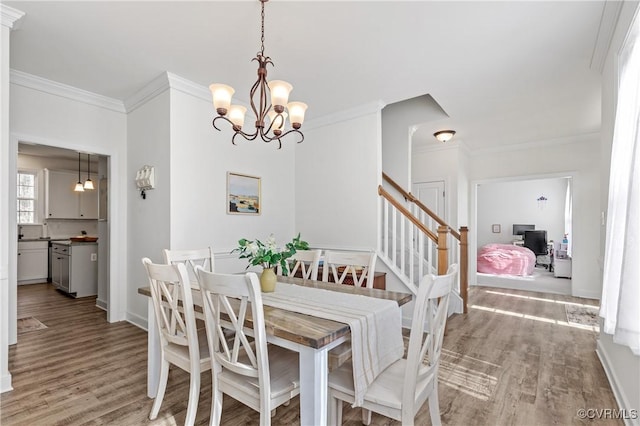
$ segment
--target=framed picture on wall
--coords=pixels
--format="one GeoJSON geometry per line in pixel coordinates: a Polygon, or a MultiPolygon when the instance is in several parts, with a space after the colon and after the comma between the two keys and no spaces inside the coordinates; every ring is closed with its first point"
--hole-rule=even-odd
{"type": "Polygon", "coordinates": [[[227,214],[261,215],[261,178],[243,174],[228,172],[227,175],[227,214]]]}
{"type": "Polygon", "coordinates": [[[500,233],[501,231],[501,225],[499,224],[493,224],[492,227],[492,232],[495,233],[500,233]]]}

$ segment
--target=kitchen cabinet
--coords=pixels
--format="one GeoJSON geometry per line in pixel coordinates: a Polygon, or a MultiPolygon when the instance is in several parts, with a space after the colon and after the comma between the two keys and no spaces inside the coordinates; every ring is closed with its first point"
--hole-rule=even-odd
{"type": "Polygon", "coordinates": [[[45,241],[30,241],[28,242],[18,242],[17,281],[22,284],[38,282],[46,282],[48,273],[48,243],[45,241]]]}
{"type": "Polygon", "coordinates": [[[98,219],[98,190],[86,190],[83,192],[75,192],[74,187],[78,180],[78,174],[70,171],[57,171],[45,169],[46,192],[45,197],[46,217],[50,219],[98,219]]]}
{"type": "Polygon", "coordinates": [[[74,297],[84,297],[97,295],[98,245],[95,243],[52,243],[52,284],[58,288],[74,297]]]}

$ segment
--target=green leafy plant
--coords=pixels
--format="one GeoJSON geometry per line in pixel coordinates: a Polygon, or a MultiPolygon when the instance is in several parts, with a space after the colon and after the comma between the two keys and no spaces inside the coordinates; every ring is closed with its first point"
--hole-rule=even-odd
{"type": "Polygon", "coordinates": [[[278,265],[282,267],[283,272],[286,276],[289,270],[287,260],[291,257],[299,250],[309,250],[309,244],[301,239],[299,234],[286,244],[284,248],[279,249],[276,244],[275,238],[272,233],[265,242],[258,240],[248,240],[244,238],[238,241],[238,247],[231,252],[239,252],[239,258],[249,259],[249,263],[247,267],[260,265],[264,268],[272,268],[278,265]]]}

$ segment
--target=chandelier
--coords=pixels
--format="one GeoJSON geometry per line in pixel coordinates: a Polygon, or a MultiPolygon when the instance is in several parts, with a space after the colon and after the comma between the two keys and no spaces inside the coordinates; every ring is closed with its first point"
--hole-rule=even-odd
{"type": "Polygon", "coordinates": [[[209,88],[212,93],[214,107],[218,115],[213,120],[212,124],[215,129],[221,131],[216,125],[216,120],[223,120],[229,122],[235,132],[231,140],[234,145],[236,137],[240,135],[247,140],[255,140],[258,136],[265,142],[278,141],[278,150],[282,147],[281,138],[295,132],[299,135],[298,144],[304,140],[304,134],[299,130],[303,123],[307,105],[301,102],[288,102],[289,94],[293,88],[292,84],[279,80],[267,81],[267,64],[274,65],[270,58],[264,54],[264,5],[269,0],[259,0],[261,4],[261,48],[252,61],[258,61],[258,78],[250,90],[250,106],[256,118],[254,133],[248,133],[242,130],[244,123],[246,108],[239,105],[231,105],[231,99],[235,91],[232,87],[222,84],[211,84],[209,88]],[[291,128],[285,129],[288,116],[291,128]],[[267,104],[267,97],[270,93],[270,105],[267,104]],[[258,106],[254,99],[257,95],[258,106]]]}

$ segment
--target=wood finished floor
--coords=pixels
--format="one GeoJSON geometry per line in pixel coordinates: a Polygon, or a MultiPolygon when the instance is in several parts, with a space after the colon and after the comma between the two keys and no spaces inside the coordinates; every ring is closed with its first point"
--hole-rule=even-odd
{"type": "MultiPolygon", "coordinates": [[[[469,313],[449,318],[444,345],[439,387],[442,424],[449,425],[566,425],[588,423],[576,417],[579,408],[617,408],[614,397],[595,352],[597,332],[566,326],[565,302],[591,304],[595,301],[564,296],[482,287],[470,289],[469,313]]],[[[188,375],[177,368],[171,368],[167,392],[158,419],[152,422],[147,419],[152,401],[146,397],[146,332],[126,322],[108,324],[104,312],[95,307],[95,299],[71,299],[54,290],[50,284],[18,286],[18,318],[32,316],[44,323],[48,328],[19,335],[18,344],[10,347],[9,364],[14,390],[0,395],[0,425],[183,425],[188,389],[188,375]]],[[[259,414],[225,396],[221,424],[228,425],[259,424],[259,414]]],[[[299,425],[299,401],[296,397],[288,407],[280,407],[271,422],[275,425],[299,425]]],[[[209,424],[210,374],[203,373],[200,400],[196,424],[209,424]]],[[[344,425],[360,425],[360,411],[344,406],[344,425]]],[[[430,425],[429,414],[426,403],[416,418],[416,425],[430,425]]],[[[373,425],[396,425],[400,423],[374,414],[373,425]]],[[[593,423],[623,425],[620,420],[593,423]]]]}

